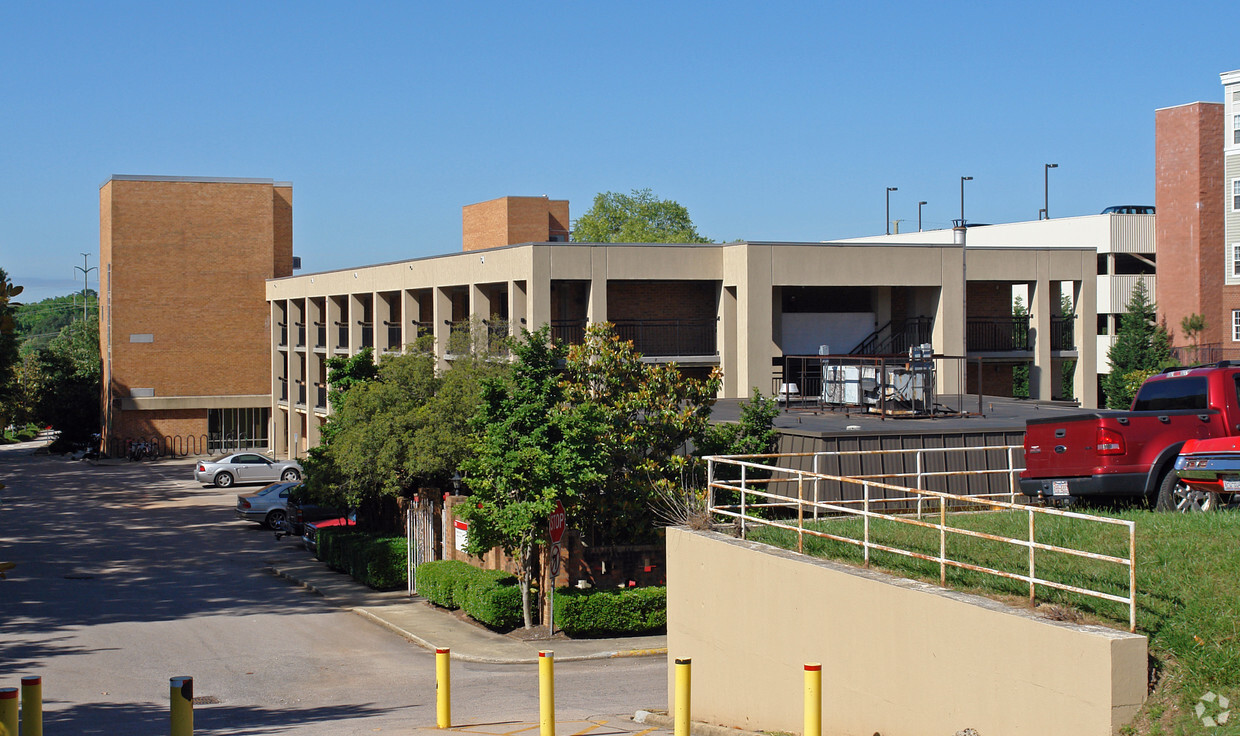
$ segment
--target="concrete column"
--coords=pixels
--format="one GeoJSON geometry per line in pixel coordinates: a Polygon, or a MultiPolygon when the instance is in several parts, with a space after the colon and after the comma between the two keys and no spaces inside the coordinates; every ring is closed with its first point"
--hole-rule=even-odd
{"type": "Polygon", "coordinates": [[[738,356],[736,382],[737,395],[748,395],[754,386],[766,395],[772,394],[772,359],[779,354],[773,338],[773,290],[770,246],[744,244],[736,247],[735,252],[725,253],[725,279],[734,274],[737,284],[737,323],[744,328],[737,330],[736,350],[738,356]]]}
{"type": "Polygon", "coordinates": [[[508,282],[508,290],[510,331],[513,336],[520,336],[522,329],[532,329],[527,323],[528,296],[526,290],[526,282],[521,280],[514,280],[508,282]]]}
{"type": "Polygon", "coordinates": [[[587,309],[587,321],[593,323],[608,322],[607,303],[608,296],[607,263],[607,250],[604,246],[599,248],[591,248],[591,277],[587,309]]]}
{"type": "MultiPolygon", "coordinates": [[[[1094,328],[1097,322],[1097,278],[1086,277],[1083,281],[1074,282],[1074,302],[1077,314],[1074,336],[1078,357],[1074,375],[1074,384],[1076,397],[1082,407],[1091,408],[1098,408],[1098,393],[1097,380],[1099,355],[1097,341],[1094,328]]],[[[1087,254],[1084,258],[1088,260],[1091,254],[1087,254]]]]}
{"type": "Polygon", "coordinates": [[[347,310],[342,319],[347,325],[349,340],[348,347],[348,355],[356,355],[362,348],[362,323],[364,315],[364,306],[360,294],[351,294],[346,297],[347,301],[347,310]]]}
{"type": "Polygon", "coordinates": [[[307,337],[306,367],[308,431],[307,436],[309,447],[317,447],[319,442],[318,421],[314,418],[317,405],[319,388],[317,385],[325,356],[316,348],[318,327],[315,325],[324,321],[324,308],[319,302],[308,298],[306,305],[307,337]]]}
{"type": "Polygon", "coordinates": [[[452,304],[449,292],[444,287],[434,287],[432,293],[432,319],[435,342],[435,353],[438,359],[438,369],[442,371],[449,367],[446,357],[449,345],[452,314],[452,304]]]}
{"type": "Polygon", "coordinates": [[[289,457],[287,438],[287,417],[280,403],[280,378],[287,373],[287,352],[279,344],[281,328],[279,324],[284,318],[288,303],[282,300],[269,302],[270,316],[271,345],[275,347],[271,352],[271,423],[268,436],[273,454],[277,457],[289,457]]]}
{"type": "Polygon", "coordinates": [[[1032,286],[1030,297],[1031,327],[1034,343],[1033,347],[1034,359],[1030,369],[1030,387],[1031,399],[1050,400],[1053,395],[1052,391],[1055,378],[1052,366],[1051,319],[1055,309],[1053,305],[1059,298],[1059,294],[1052,289],[1056,283],[1048,278],[1048,265],[1040,255],[1038,257],[1037,280],[1032,286]]]}
{"type": "Polygon", "coordinates": [[[402,351],[417,341],[418,333],[418,324],[421,320],[420,303],[413,290],[403,289],[400,296],[401,304],[401,329],[402,351]]]}
{"type": "Polygon", "coordinates": [[[551,322],[551,269],[549,248],[535,248],[532,253],[530,278],[526,282],[527,305],[526,316],[529,330],[534,330],[551,322]]]}
{"type": "Polygon", "coordinates": [[[723,382],[719,396],[723,398],[744,398],[747,394],[739,389],[738,375],[739,371],[737,345],[737,286],[723,286],[721,281],[718,305],[717,342],[720,353],[720,366],[723,373],[723,382]]]}

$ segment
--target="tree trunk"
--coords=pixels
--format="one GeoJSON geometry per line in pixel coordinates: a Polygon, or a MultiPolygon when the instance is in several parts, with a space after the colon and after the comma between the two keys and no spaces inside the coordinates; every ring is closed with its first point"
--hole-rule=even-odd
{"type": "Polygon", "coordinates": [[[532,579],[532,548],[526,547],[520,550],[520,570],[519,583],[522,599],[522,609],[525,629],[533,628],[533,620],[530,596],[532,579]]]}

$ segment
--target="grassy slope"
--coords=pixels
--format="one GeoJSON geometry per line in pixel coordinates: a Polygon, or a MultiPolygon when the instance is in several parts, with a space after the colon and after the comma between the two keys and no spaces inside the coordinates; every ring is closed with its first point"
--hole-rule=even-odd
{"type": "MultiPolygon", "coordinates": [[[[1224,726],[1208,729],[1210,736],[1240,735],[1240,513],[1177,515],[1134,510],[1101,515],[1137,522],[1137,631],[1149,638],[1158,685],[1130,732],[1153,735],[1206,732],[1192,710],[1199,696],[1210,690],[1231,697],[1235,718],[1224,726]]],[[[1038,542],[1127,557],[1127,530],[1112,525],[1084,524],[1057,517],[1039,516],[1036,522],[1038,542]]],[[[1037,552],[1038,577],[1127,596],[1127,571],[1124,567],[1052,553],[1037,552]]],[[[1016,573],[1027,573],[1027,555],[1021,549],[992,541],[949,536],[948,557],[1016,573]]],[[[1128,622],[1127,605],[1040,588],[1037,602],[1054,602],[1082,611],[1091,620],[1126,629],[1128,622]]],[[[938,532],[875,519],[871,524],[871,540],[933,555],[938,554],[938,532]]],[[[1027,584],[949,567],[947,585],[1019,602],[1018,596],[1028,597],[1027,584]]],[[[1024,512],[954,515],[948,525],[1020,538],[1028,537],[1028,517],[1024,512]]],[[[871,566],[938,583],[938,564],[881,552],[871,552],[871,566]]],[[[861,563],[861,551],[852,545],[806,536],[806,553],[861,563]]],[[[796,533],[770,528],[753,529],[751,539],[796,549],[796,533]]],[[[858,520],[819,521],[818,529],[857,539],[862,529],[858,520]]]]}

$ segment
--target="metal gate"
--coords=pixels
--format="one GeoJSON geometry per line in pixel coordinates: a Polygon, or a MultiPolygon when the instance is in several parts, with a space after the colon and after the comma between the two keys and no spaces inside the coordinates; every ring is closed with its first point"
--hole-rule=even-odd
{"type": "Polygon", "coordinates": [[[406,510],[407,567],[407,583],[408,593],[411,597],[417,593],[415,585],[415,572],[418,565],[436,559],[435,505],[432,499],[420,494],[415,496],[406,510]]]}

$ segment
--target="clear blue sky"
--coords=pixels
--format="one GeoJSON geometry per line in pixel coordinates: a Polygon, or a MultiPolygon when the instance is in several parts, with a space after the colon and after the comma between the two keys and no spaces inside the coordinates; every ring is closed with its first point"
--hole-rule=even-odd
{"type": "Polygon", "coordinates": [[[965,214],[975,222],[1035,220],[1043,198],[1043,163],[1052,162],[1050,204],[1054,217],[1095,213],[1111,203],[1153,203],[1154,109],[1222,97],[1218,73],[1240,67],[1236,38],[1240,10],[1234,3],[1112,2],[607,2],[273,3],[7,2],[0,6],[0,264],[32,301],[80,288],[81,252],[98,261],[98,187],[112,174],[257,177],[294,182],[294,248],[309,272],[460,250],[460,206],[505,195],[541,195],[569,199],[574,216],[586,211],[595,193],[648,187],[687,206],[701,233],[716,240],[820,240],[882,233],[885,188],[892,185],[891,214],[915,229],[919,199],[927,228],[947,226],[959,213],[959,176],[969,174],[965,214]]]}

